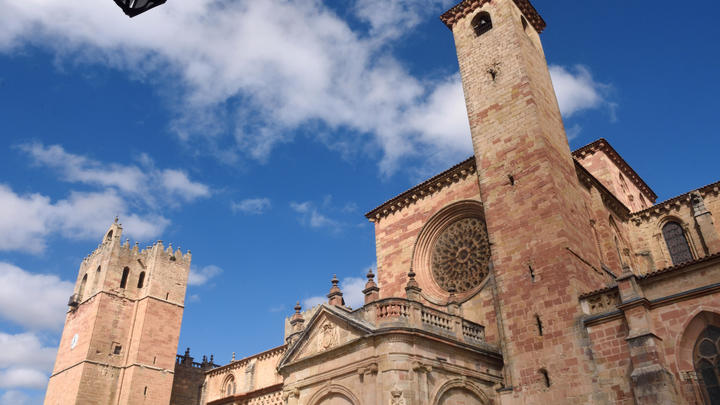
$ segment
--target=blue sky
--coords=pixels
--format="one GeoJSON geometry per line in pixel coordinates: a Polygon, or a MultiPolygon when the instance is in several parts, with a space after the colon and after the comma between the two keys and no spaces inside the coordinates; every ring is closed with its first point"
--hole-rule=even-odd
{"type": "MultiPolygon", "coordinates": [[[[0,253],[0,405],[41,403],[79,262],[98,242],[116,214],[129,238],[145,245],[159,239],[193,251],[193,265],[179,351],[190,345],[196,358],[209,353],[222,363],[282,344],[283,322],[297,299],[309,305],[328,292],[332,275],[339,275],[350,303],[357,303],[364,273],[375,263],[373,228],[362,215],[389,198],[472,154],[451,34],[437,17],[453,3],[445,0],[355,0],[343,2],[314,0],[212,0],[174,1],[130,21],[110,0],[42,1],[0,0],[0,253]]],[[[605,136],[663,200],[718,180],[717,151],[720,144],[717,128],[720,58],[712,41],[720,36],[720,27],[713,22],[720,6],[706,1],[686,16],[671,2],[594,2],[535,0],[534,4],[549,25],[542,37],[573,149],[605,136]]]]}

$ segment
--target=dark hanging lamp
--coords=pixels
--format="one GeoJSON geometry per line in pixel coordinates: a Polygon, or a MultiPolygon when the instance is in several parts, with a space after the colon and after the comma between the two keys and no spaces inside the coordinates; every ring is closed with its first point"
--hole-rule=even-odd
{"type": "Polygon", "coordinates": [[[151,9],[162,4],[166,2],[166,0],[115,0],[116,4],[123,9],[124,13],[130,17],[133,17],[151,9]]]}

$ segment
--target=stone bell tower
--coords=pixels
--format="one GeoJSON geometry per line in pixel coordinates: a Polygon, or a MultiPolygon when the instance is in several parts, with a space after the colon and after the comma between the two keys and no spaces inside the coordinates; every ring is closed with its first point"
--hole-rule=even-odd
{"type": "Polygon", "coordinates": [[[587,264],[600,262],[591,242],[588,217],[539,35],[546,24],[528,0],[465,0],[446,12],[440,19],[453,31],[471,130],[480,188],[492,250],[492,259],[498,290],[499,317],[503,319],[503,340],[506,386],[499,390],[501,403],[594,403],[592,380],[593,365],[582,343],[583,339],[577,295],[602,286],[607,277],[587,264]]]}
{"type": "Polygon", "coordinates": [[[106,233],[97,249],[84,259],[80,266],[74,293],[70,298],[66,320],[55,364],[46,393],[45,405],[94,404],[169,404],[191,255],[163,245],[161,240],[144,250],[121,242],[122,228],[116,220],[106,233]]]}

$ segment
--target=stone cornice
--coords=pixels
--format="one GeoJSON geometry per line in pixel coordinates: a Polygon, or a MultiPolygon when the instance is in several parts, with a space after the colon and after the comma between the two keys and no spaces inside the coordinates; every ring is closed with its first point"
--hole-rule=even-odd
{"type": "Polygon", "coordinates": [[[447,186],[452,184],[469,176],[476,172],[476,165],[474,157],[470,157],[464,161],[389,200],[382,204],[365,215],[371,222],[376,222],[398,210],[414,203],[420,199],[436,193],[447,186]]]}
{"type": "Polygon", "coordinates": [[[642,275],[638,276],[638,279],[643,280],[647,280],[652,278],[670,273],[687,269],[692,266],[712,262],[720,262],[720,253],[716,253],[691,261],[672,266],[642,275]]]}
{"type": "Polygon", "coordinates": [[[207,373],[208,376],[213,376],[224,373],[231,370],[247,365],[251,360],[255,359],[259,360],[263,360],[273,356],[278,355],[284,354],[287,349],[287,345],[282,345],[254,355],[238,360],[232,362],[226,365],[209,370],[207,373]]]}
{"type": "Polygon", "coordinates": [[[595,187],[599,192],[604,204],[623,220],[627,220],[631,214],[630,210],[611,192],[581,164],[581,163],[574,159],[576,171],[579,179],[583,184],[589,187],[595,187]]]}
{"type": "Polygon", "coordinates": [[[625,176],[629,178],[638,189],[646,195],[652,204],[656,201],[657,196],[654,192],[634,170],[627,163],[611,145],[603,137],[572,152],[573,157],[580,159],[588,155],[591,155],[599,151],[605,152],[608,157],[618,166],[625,176]]]}
{"type": "MultiPolygon", "coordinates": [[[[464,0],[459,3],[441,15],[440,19],[451,30],[457,21],[471,13],[479,7],[491,0],[464,0]]],[[[539,34],[546,28],[546,23],[531,3],[527,0],[513,0],[522,13],[539,34]]]]}
{"type": "Polygon", "coordinates": [[[720,194],[720,182],[715,182],[697,189],[672,198],[632,214],[632,218],[637,224],[647,219],[665,215],[674,209],[683,205],[690,206],[692,205],[691,198],[691,193],[695,192],[699,192],[702,197],[712,194],[716,195],[720,194]]]}

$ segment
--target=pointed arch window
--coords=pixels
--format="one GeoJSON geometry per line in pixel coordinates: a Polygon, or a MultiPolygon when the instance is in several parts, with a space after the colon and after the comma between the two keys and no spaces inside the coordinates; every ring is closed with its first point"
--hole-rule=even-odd
{"type": "Polygon", "coordinates": [[[676,265],[693,260],[693,256],[690,249],[685,233],[680,223],[674,221],[670,221],[663,226],[662,233],[672,260],[673,265],[676,265]]]}
{"type": "Polygon", "coordinates": [[[145,279],[145,272],[141,272],[138,279],[137,287],[138,289],[143,288],[145,279]]]}
{"type": "Polygon", "coordinates": [[[127,267],[126,266],[123,270],[122,276],[120,284],[120,288],[126,288],[129,274],[129,268],[127,267]]]}
{"type": "Polygon", "coordinates": [[[705,398],[705,403],[711,405],[720,405],[720,328],[715,326],[708,326],[700,335],[695,345],[693,357],[695,370],[697,374],[699,383],[702,387],[705,398]]]}
{"type": "Polygon", "coordinates": [[[78,292],[78,301],[82,301],[84,294],[88,276],[87,277],[87,273],[83,276],[78,292]]]}
{"type": "Polygon", "coordinates": [[[225,385],[224,390],[223,390],[226,396],[230,396],[235,394],[236,390],[236,386],[234,377],[230,376],[226,381],[225,385]]]}
{"type": "Polygon", "coordinates": [[[492,27],[492,22],[489,12],[482,11],[477,14],[471,21],[471,25],[476,35],[479,36],[489,31],[492,27]]]}

